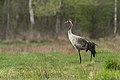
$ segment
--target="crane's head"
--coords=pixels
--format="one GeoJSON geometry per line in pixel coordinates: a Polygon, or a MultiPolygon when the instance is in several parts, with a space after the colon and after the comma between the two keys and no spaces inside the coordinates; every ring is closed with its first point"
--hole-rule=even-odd
{"type": "Polygon", "coordinates": [[[72,19],[69,19],[63,23],[67,24],[68,22],[68,24],[73,25],[72,21],[70,20],[72,19]]]}

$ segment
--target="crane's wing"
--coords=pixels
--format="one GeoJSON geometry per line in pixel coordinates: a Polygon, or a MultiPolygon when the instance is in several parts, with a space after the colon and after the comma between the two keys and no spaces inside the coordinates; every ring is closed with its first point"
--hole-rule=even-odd
{"type": "Polygon", "coordinates": [[[76,40],[77,44],[75,46],[80,49],[85,49],[87,46],[88,41],[85,39],[81,37],[77,38],[77,42],[76,40]]]}

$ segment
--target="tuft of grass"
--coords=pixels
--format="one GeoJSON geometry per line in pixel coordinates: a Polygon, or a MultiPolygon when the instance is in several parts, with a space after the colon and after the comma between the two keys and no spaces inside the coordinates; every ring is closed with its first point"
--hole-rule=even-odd
{"type": "Polygon", "coordinates": [[[93,79],[94,80],[120,80],[120,72],[118,71],[114,71],[103,69],[104,70],[99,70],[101,71],[97,72],[93,79]]]}
{"type": "Polygon", "coordinates": [[[106,60],[104,64],[104,68],[112,70],[120,70],[120,61],[118,60],[113,59],[109,59],[107,60],[106,60]]]}

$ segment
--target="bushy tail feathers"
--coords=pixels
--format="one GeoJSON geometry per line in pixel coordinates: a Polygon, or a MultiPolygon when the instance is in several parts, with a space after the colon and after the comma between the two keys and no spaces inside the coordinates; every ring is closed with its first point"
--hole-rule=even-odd
{"type": "Polygon", "coordinates": [[[88,45],[86,51],[87,53],[88,49],[91,53],[91,55],[92,53],[94,58],[96,53],[95,47],[95,43],[93,42],[88,42],[88,45]]]}

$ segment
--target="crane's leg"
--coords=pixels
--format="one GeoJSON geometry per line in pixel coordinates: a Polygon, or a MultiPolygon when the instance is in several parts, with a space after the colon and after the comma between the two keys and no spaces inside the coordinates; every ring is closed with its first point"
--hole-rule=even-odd
{"type": "Polygon", "coordinates": [[[90,61],[92,61],[92,52],[91,55],[90,61]]]}
{"type": "Polygon", "coordinates": [[[81,65],[81,57],[80,50],[78,50],[80,62],[81,65]]]}

